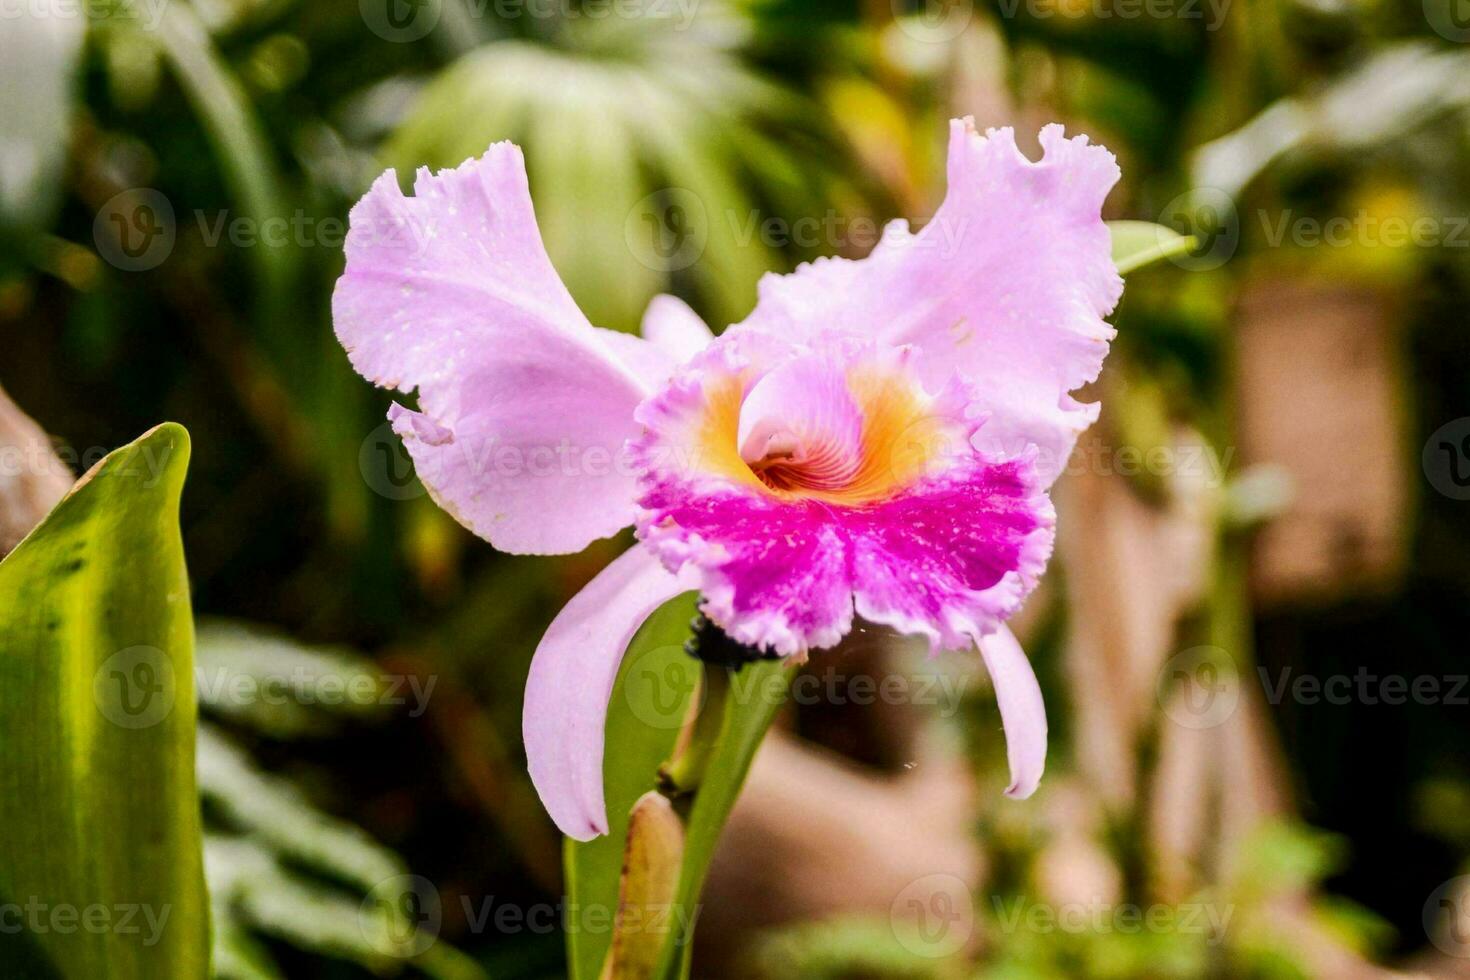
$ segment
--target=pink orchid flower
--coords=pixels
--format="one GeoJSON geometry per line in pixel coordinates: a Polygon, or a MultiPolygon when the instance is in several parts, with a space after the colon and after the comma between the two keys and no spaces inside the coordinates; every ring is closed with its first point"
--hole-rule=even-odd
{"type": "Polygon", "coordinates": [[[1069,394],[1098,375],[1114,331],[1104,322],[1122,293],[1100,204],[1120,174],[1110,152],[1050,125],[1039,134],[1045,156],[1035,163],[1019,151],[1009,128],[981,133],[959,119],[951,124],[947,198],[920,234],[895,221],[866,260],[826,259],[761,280],[755,312],[717,338],[687,306],[669,295],[653,300],[640,337],[594,327],[579,310],[548,259],[536,225],[521,151],[505,142],[452,170],[419,173],[412,198],[386,172],[355,207],[333,308],[337,333],[357,371],[380,385],[418,394],[418,412],[394,404],[390,417],[434,499],[473,532],[510,554],[573,553],[632,524],[641,543],[609,565],[556,616],[535,653],[525,694],[524,735],[531,777],[556,824],[582,841],[608,831],[602,780],[605,715],[619,664],[635,631],[665,600],[699,590],[704,613],[735,640],[790,658],[837,643],[859,618],[927,638],[934,649],[979,647],[993,681],[1008,742],[1012,797],[1032,794],[1044,768],[1047,732],[1040,686],[1005,622],[1036,584],[1052,551],[1054,515],[1047,491],[1098,408],[1069,394]]]}

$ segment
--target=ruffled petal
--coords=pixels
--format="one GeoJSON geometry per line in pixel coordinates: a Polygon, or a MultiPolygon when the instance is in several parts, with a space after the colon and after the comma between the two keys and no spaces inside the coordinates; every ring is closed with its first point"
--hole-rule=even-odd
{"type": "Polygon", "coordinates": [[[669,294],[660,294],[651,301],[642,320],[641,331],[643,337],[662,348],[678,364],[686,363],[713,341],[713,333],[701,318],[683,301],[669,294]]]}
{"type": "Polygon", "coordinates": [[[1002,625],[992,634],[976,639],[990,675],[1004,727],[1011,780],[1006,795],[1019,799],[1029,798],[1038,786],[1044,770],[1047,747],[1048,727],[1041,690],[1028,659],[1010,630],[1002,625]]]}
{"type": "Polygon", "coordinates": [[[637,546],[614,561],[567,603],[551,624],[535,652],[527,681],[523,712],[523,735],[530,775],[547,810],[563,833],[576,840],[588,840],[608,831],[603,785],[604,736],[608,704],[625,650],[642,623],[666,601],[694,587],[690,579],[669,574],[649,551],[637,546]]]}
{"type": "Polygon", "coordinates": [[[1051,552],[1053,511],[1034,469],[1035,450],[1009,460],[992,460],[973,448],[972,392],[957,380],[932,397],[913,378],[907,352],[851,340],[814,350],[780,349],[767,338],[721,340],[637,411],[648,431],[632,448],[645,473],[636,532],[670,569],[697,567],[708,616],[739,641],[791,656],[835,644],[851,627],[855,614],[927,637],[936,648],[968,647],[971,634],[990,632],[1019,605],[1039,577],[1051,552]],[[778,480],[760,466],[774,448],[797,459],[778,480]]]}
{"type": "Polygon", "coordinates": [[[853,604],[848,541],[832,521],[825,505],[807,502],[790,503],[732,485],[691,496],[685,486],[667,482],[652,487],[643,499],[649,518],[639,526],[642,539],[670,566],[697,571],[704,613],[738,642],[790,656],[836,644],[852,628],[853,604]]]}
{"type": "Polygon", "coordinates": [[[852,544],[853,578],[857,612],[865,619],[894,627],[901,633],[925,636],[935,650],[967,647],[973,635],[989,633],[1014,612],[1037,583],[1049,559],[1053,545],[1054,511],[1027,456],[994,463],[976,457],[925,479],[892,500],[843,516],[842,524],[852,544]]]}
{"type": "Polygon", "coordinates": [[[900,221],[890,226],[870,256],[863,260],[821,259],[787,276],[768,275],[761,280],[758,306],[749,318],[730,332],[760,331],[797,343],[830,328],[920,348],[924,382],[934,389],[955,370],[977,386],[990,421],[981,434],[981,446],[995,457],[1013,456],[1033,444],[1040,450],[1037,466],[1047,486],[1064,467],[1079,432],[1094,420],[1097,406],[1077,403],[1069,393],[1097,377],[1114,331],[1103,320],[1121,296],[1122,282],[1111,260],[1109,232],[1101,219],[1101,204],[1120,174],[1112,154],[1080,137],[1066,139],[1056,124],[1042,130],[1043,159],[1034,163],[1019,151],[1009,128],[977,134],[968,119],[952,122],[948,162],[949,194],[931,221],[915,235],[900,221]]]}
{"type": "Polygon", "coordinates": [[[392,170],[382,175],[351,213],[345,268],[332,300],[336,332],[357,371],[380,385],[418,393],[419,411],[396,410],[394,428],[406,437],[421,479],[440,503],[465,525],[505,552],[570,553],[629,524],[633,515],[635,474],[622,455],[627,440],[639,432],[632,411],[651,386],[615,355],[578,309],[549,262],[537,229],[520,150],[509,143],[492,145],[483,157],[435,174],[420,170],[413,198],[402,195],[392,170]]]}

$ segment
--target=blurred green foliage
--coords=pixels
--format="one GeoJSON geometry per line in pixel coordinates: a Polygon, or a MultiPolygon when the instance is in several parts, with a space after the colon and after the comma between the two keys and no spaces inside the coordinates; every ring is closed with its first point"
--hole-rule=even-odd
{"type": "MultiPolygon", "coordinates": [[[[559,846],[527,782],[519,749],[519,693],[533,644],[559,605],[616,550],[605,542],[570,560],[504,559],[470,538],[424,497],[382,421],[388,400],[353,376],[329,326],[347,210],[381,169],[452,166],[500,138],[525,146],[537,211],[554,262],[594,322],[632,330],[652,293],[676,291],[718,328],[749,311],[758,275],[825,253],[865,251],[856,221],[927,216],[942,192],[943,120],[974,111],[982,124],[1062,118],[1117,151],[1125,174],[1107,216],[1165,221],[1202,238],[1197,261],[1231,253],[1230,265],[1185,277],[1165,265],[1130,277],[1115,355],[1121,416],[1143,444],[1183,417],[1220,441],[1230,428],[1229,304],[1240,279],[1263,272],[1377,286],[1396,298],[1414,387],[1405,396],[1413,443],[1470,405],[1464,314],[1470,291],[1470,248],[1277,248],[1258,214],[1420,216],[1470,213],[1467,55],[1427,4],[1237,0],[1188,17],[1096,17],[1097,4],[705,0],[669,19],[583,16],[589,4],[511,5],[442,0],[391,8],[345,0],[118,0],[87,5],[91,22],[9,18],[0,37],[0,383],[81,461],[167,417],[189,425],[196,452],[182,521],[196,606],[208,615],[269,624],[293,640],[220,626],[201,632],[201,664],[230,676],[413,677],[437,680],[431,711],[213,704],[200,748],[220,975],[351,976],[405,967],[362,935],[361,906],[383,875],[423,874],[443,897],[442,943],[412,970],[473,976],[455,946],[497,978],[563,975],[560,935],[475,929],[460,896],[524,905],[559,901],[559,846]],[[666,248],[693,199],[704,209],[697,257],[666,248]],[[1199,196],[1201,187],[1223,190],[1235,213],[1199,196]],[[789,234],[803,218],[823,230],[812,240],[789,234]],[[405,15],[411,40],[380,13],[405,15]]],[[[1448,709],[1382,718],[1359,706],[1309,716],[1287,704],[1277,716],[1306,816],[1352,844],[1345,865],[1293,830],[1257,843],[1261,867],[1236,900],[1245,915],[1281,882],[1321,879],[1396,926],[1399,952],[1417,945],[1421,899],[1470,854],[1464,822],[1448,815],[1470,787],[1466,729],[1448,709]]],[[[842,922],[791,929],[756,951],[772,976],[1096,976],[1295,975],[1290,950],[1204,947],[1193,937],[1105,933],[1001,944],[960,965],[907,962],[883,923],[842,922]]],[[[1463,671],[1469,518],[1448,498],[1420,501],[1409,582],[1387,599],[1277,615],[1256,624],[1261,661],[1347,670],[1373,652],[1411,648],[1404,670],[1463,671]]],[[[989,821],[1007,899],[1026,896],[1038,828],[1011,833],[989,821]]],[[[1340,905],[1322,908],[1357,944],[1394,948],[1379,919],[1340,905]]],[[[1052,623],[1035,651],[1050,703],[1066,703],[1052,623]]],[[[992,781],[1004,764],[990,739],[975,764],[992,781]]]]}

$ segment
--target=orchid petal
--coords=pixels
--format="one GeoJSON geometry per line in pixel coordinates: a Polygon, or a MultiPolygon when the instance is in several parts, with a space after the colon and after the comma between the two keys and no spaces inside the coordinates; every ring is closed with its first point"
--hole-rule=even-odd
{"type": "Polygon", "coordinates": [[[714,340],[710,327],[682,300],[669,294],[660,294],[651,301],[642,320],[641,331],[644,338],[662,348],[679,364],[686,363],[714,340]]]}
{"type": "Polygon", "coordinates": [[[598,336],[614,355],[616,359],[653,391],[666,384],[678,366],[678,361],[663,347],[644,338],[620,331],[603,328],[595,328],[598,336]]]}
{"type": "Polygon", "coordinates": [[[991,634],[976,639],[990,675],[1005,733],[1011,781],[1005,795],[1018,799],[1030,798],[1038,786],[1045,767],[1048,729],[1042,692],[1029,661],[1015,637],[1007,627],[1001,625],[991,634]]]}
{"type": "Polygon", "coordinates": [[[635,475],[618,461],[626,442],[640,430],[631,415],[651,385],[625,364],[579,311],[548,259],[536,226],[521,152],[508,142],[493,145],[482,158],[436,174],[419,170],[413,198],[402,195],[392,170],[382,175],[353,210],[345,248],[347,263],[332,300],[336,332],[357,371],[380,385],[418,394],[419,410],[394,409],[394,427],[404,439],[423,482],[444,509],[501,550],[519,553],[572,553],[632,522],[635,475]]]}
{"type": "Polygon", "coordinates": [[[694,587],[691,577],[669,574],[646,548],[636,547],[617,558],[566,604],[548,628],[534,655],[526,685],[523,712],[523,735],[531,778],[548,812],[563,833],[576,840],[588,840],[608,831],[602,771],[608,704],[624,653],[642,623],[666,601],[694,587]]]}
{"type": "Polygon", "coordinates": [[[980,434],[980,447],[996,458],[1019,454],[1030,444],[1039,448],[1038,468],[1047,486],[1064,467],[1079,432],[1094,420],[1097,406],[1076,403],[1069,393],[1097,377],[1114,331],[1103,320],[1120,297],[1123,283],[1111,260],[1109,231],[1101,219],[1101,203],[1119,176],[1113,155],[1083,138],[1064,139],[1061,126],[1048,126],[1039,134],[1045,157],[1034,163],[1019,151],[1009,128],[978,134],[967,119],[952,122],[948,162],[949,194],[931,221],[916,235],[896,221],[870,255],[863,260],[820,259],[787,276],[768,275],[761,280],[756,311],[732,332],[757,331],[800,343],[831,328],[919,348],[925,385],[935,390],[955,371],[976,385],[990,420],[980,434]]]}

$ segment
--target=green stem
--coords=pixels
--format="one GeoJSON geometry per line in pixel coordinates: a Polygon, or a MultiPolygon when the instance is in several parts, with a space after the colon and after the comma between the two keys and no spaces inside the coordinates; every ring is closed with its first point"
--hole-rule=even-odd
{"type": "Polygon", "coordinates": [[[724,726],[730,683],[729,669],[705,663],[701,677],[701,691],[696,695],[699,708],[670,760],[659,768],[659,790],[672,800],[695,791],[701,783],[724,726]]]}
{"type": "Polygon", "coordinates": [[[759,660],[734,668],[707,664],[704,676],[710,684],[706,701],[692,728],[687,745],[669,766],[672,776],[691,779],[694,790],[683,800],[687,838],[676,899],[673,941],[664,949],[664,959],[654,976],[667,980],[685,980],[689,975],[693,933],[703,885],[719,837],[738,796],[756,752],[786,698],[791,679],[798,668],[777,660],[759,660]]]}

